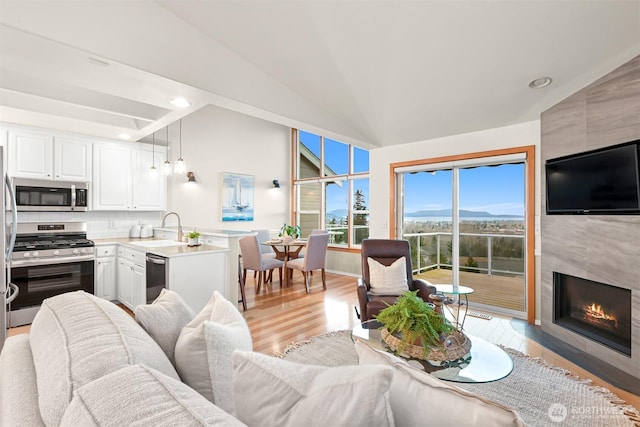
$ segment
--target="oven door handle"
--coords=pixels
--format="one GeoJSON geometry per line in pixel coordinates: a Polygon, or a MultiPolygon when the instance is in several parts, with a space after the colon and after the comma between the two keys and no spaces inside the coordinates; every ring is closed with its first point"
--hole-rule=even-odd
{"type": "Polygon", "coordinates": [[[16,284],[12,283],[9,283],[9,287],[10,289],[9,293],[10,295],[6,300],[6,304],[9,304],[16,299],[19,294],[19,288],[16,284]]]}
{"type": "Polygon", "coordinates": [[[62,264],[78,262],[90,261],[94,261],[95,257],[92,255],[88,255],[84,256],[75,256],[65,257],[46,259],[47,260],[40,259],[36,259],[12,260],[10,264],[13,269],[13,267],[34,266],[44,266],[54,264],[62,264]]]}

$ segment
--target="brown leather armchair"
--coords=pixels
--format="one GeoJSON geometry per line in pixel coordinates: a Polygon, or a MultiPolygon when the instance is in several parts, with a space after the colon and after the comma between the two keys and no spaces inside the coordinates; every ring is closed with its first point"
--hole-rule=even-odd
{"type": "Polygon", "coordinates": [[[358,279],[358,284],[357,289],[360,307],[360,311],[359,315],[362,322],[370,320],[389,304],[394,304],[397,299],[398,295],[374,295],[369,292],[370,288],[369,281],[369,266],[367,260],[369,257],[374,259],[387,267],[401,257],[405,257],[406,261],[406,265],[407,283],[410,291],[418,290],[418,296],[425,301],[430,302],[429,295],[436,293],[436,288],[427,281],[422,279],[413,279],[409,242],[405,240],[375,239],[366,239],[362,241],[361,252],[361,256],[362,278],[358,279]]]}

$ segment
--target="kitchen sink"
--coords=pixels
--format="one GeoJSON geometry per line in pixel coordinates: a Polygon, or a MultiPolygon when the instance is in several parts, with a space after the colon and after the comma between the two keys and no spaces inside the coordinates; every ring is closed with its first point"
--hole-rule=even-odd
{"type": "Polygon", "coordinates": [[[173,240],[151,240],[147,241],[130,241],[129,244],[146,248],[168,247],[169,246],[186,246],[186,243],[180,242],[173,240]]]}

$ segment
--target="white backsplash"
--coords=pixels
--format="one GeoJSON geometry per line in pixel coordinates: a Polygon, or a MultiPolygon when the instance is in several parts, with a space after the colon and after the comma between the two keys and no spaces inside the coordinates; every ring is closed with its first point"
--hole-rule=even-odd
{"type": "Polygon", "coordinates": [[[90,211],[88,212],[18,212],[18,222],[30,222],[83,221],[87,222],[87,237],[91,239],[124,237],[128,237],[131,226],[142,224],[150,224],[156,227],[160,226],[163,212],[157,212],[90,211]]]}

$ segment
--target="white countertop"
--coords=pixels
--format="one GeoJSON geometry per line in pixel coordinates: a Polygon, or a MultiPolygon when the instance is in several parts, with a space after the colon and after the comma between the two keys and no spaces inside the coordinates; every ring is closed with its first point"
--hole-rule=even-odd
{"type": "Polygon", "coordinates": [[[151,253],[168,258],[179,256],[195,255],[208,253],[225,252],[229,252],[228,248],[209,245],[190,246],[184,245],[180,245],[177,241],[175,246],[159,246],[161,247],[145,246],[143,247],[132,243],[141,242],[150,242],[157,240],[165,241],[168,239],[140,238],[134,238],[123,237],[119,238],[111,238],[93,239],[96,246],[111,245],[117,244],[125,246],[129,248],[147,253],[151,253]]]}

